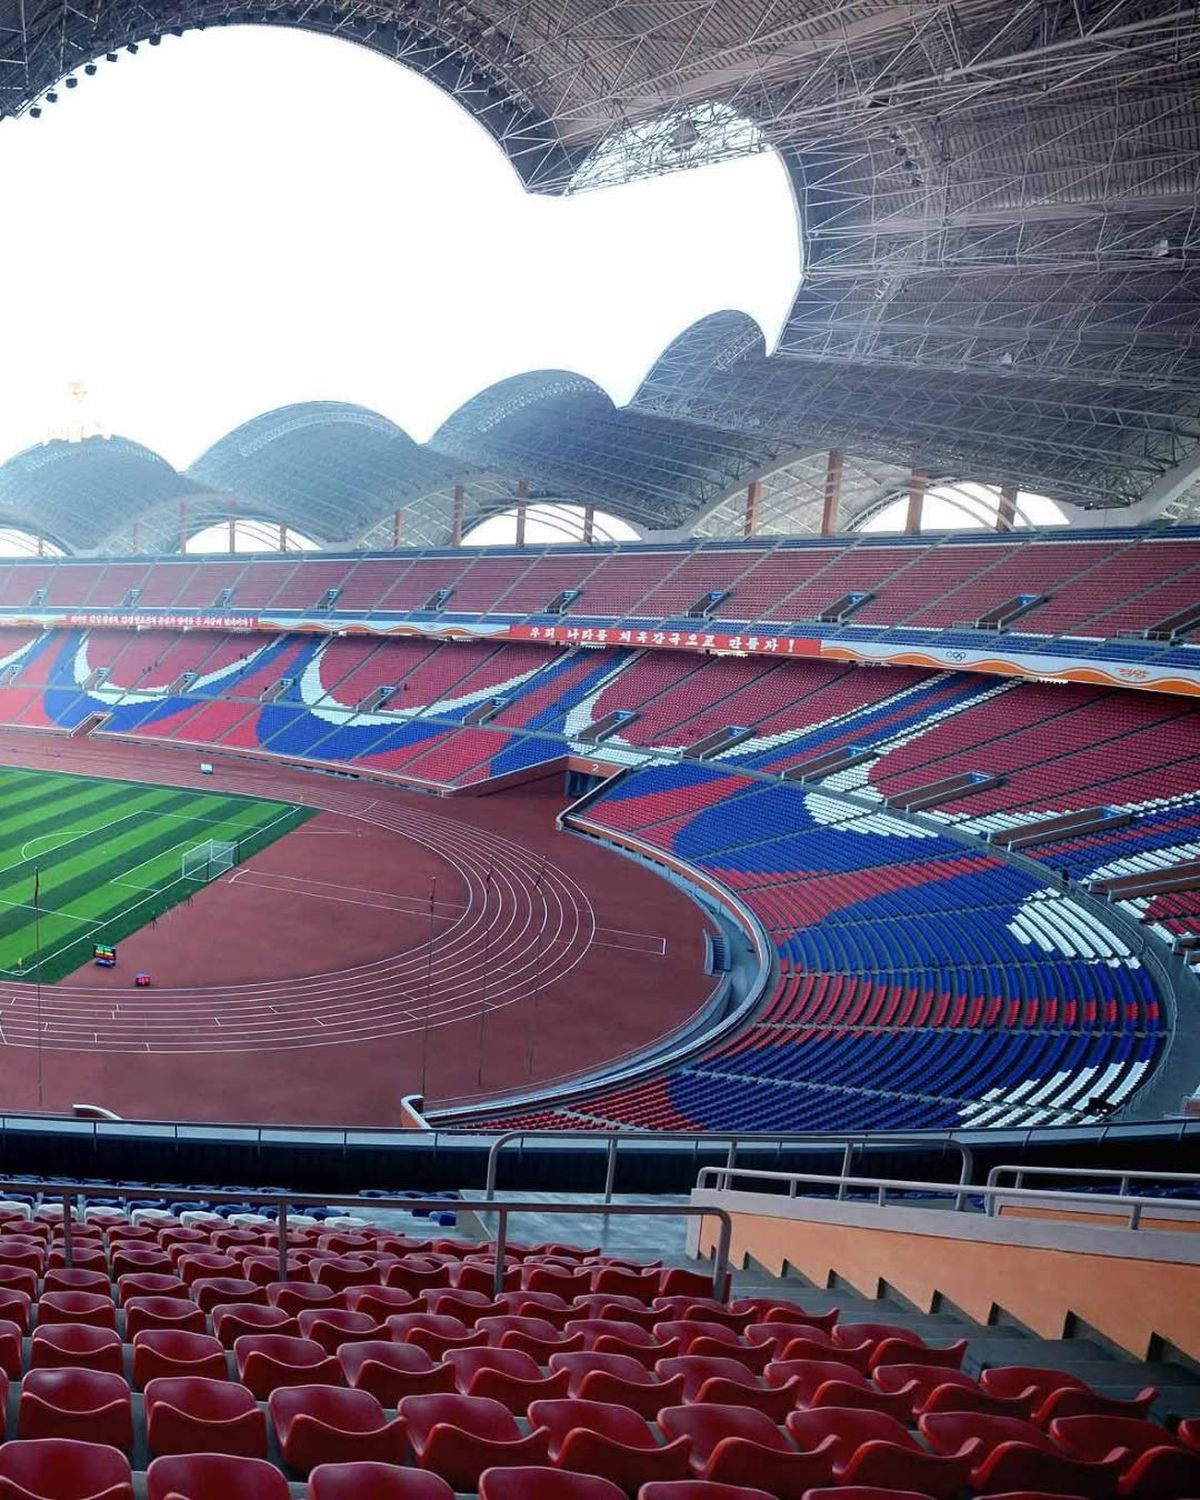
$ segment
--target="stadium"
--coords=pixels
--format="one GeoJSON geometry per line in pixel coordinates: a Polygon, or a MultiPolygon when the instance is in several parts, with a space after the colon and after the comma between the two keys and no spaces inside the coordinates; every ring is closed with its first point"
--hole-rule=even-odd
{"type": "MultiPolygon", "coordinates": [[[[791,224],[778,260],[796,265],[776,318],[765,286],[770,216],[723,224],[692,264],[683,209],[627,198],[644,265],[575,284],[579,323],[604,322],[627,371],[602,380],[595,354],[470,383],[472,350],[455,348],[455,396],[434,420],[347,398],[342,377],[227,421],[254,338],[180,398],[164,369],[149,380],[223,433],[188,455],[152,429],[109,430],[85,416],[0,450],[0,1357],[0,1500],[620,1500],[959,1500],[992,1495],[1178,1500],[1200,1495],[1200,397],[1200,13],[1164,0],[782,0],[775,4],[329,4],[0,0],[0,148],[60,126],[106,63],[234,27],[352,44],[469,120],[526,204],[585,205],[766,161],[791,224]],[[707,310],[661,340],[668,283],[707,276],[707,310]],[[727,304],[731,227],[749,291],[727,304]]],[[[15,421],[45,351],[9,336],[0,440],[15,421]]],[[[585,250],[543,221],[545,267],[585,250]]],[[[178,302],[198,295],[180,246],[178,302]]]]}

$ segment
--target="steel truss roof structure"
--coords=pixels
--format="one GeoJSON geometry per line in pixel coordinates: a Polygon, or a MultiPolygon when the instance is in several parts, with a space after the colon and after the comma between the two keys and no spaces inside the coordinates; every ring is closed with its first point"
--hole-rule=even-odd
{"type": "Polygon", "coordinates": [[[653,0],[637,5],[586,0],[268,0],[254,5],[217,0],[0,0],[0,117],[27,109],[60,79],[117,47],[192,27],[252,21],[343,35],[433,78],[488,128],[531,190],[564,193],[774,147],[784,157],[797,191],[807,255],[804,280],[778,348],[769,356],[749,319],[721,314],[678,340],[621,413],[575,376],[540,373],[475,398],[433,441],[447,480],[459,464],[515,472],[547,490],[626,509],[644,524],[676,526],[739,475],[785,455],[833,445],[873,461],[1013,485],[1089,509],[1136,505],[1200,446],[1200,8],[1170,0],[653,0]]]}

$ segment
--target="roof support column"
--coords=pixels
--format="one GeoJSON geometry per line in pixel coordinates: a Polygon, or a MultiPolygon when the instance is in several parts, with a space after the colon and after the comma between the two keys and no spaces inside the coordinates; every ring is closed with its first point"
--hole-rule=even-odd
{"type": "Polygon", "coordinates": [[[399,550],[402,544],[403,532],[403,512],[401,508],[397,507],[394,512],[393,519],[393,529],[392,540],[393,550],[399,550]]]}
{"type": "Polygon", "coordinates": [[[584,508],[582,531],[582,540],[584,544],[590,546],[594,543],[595,521],[595,510],[594,506],[589,505],[584,508]]]}
{"type": "Polygon", "coordinates": [[[465,501],[465,492],[463,484],[456,484],[454,487],[450,543],[451,547],[460,547],[462,542],[465,501]]]}
{"type": "Polygon", "coordinates": [[[518,504],[516,510],[516,521],[515,544],[518,548],[524,547],[526,538],[527,504],[529,489],[528,481],[523,479],[518,482],[518,504]]]}
{"type": "Polygon", "coordinates": [[[36,543],[36,552],[38,557],[45,557],[45,539],[43,533],[39,530],[37,534],[36,543]]]}
{"type": "Polygon", "coordinates": [[[996,520],[996,531],[1005,532],[1013,530],[1016,522],[1017,490],[1016,486],[1008,485],[1000,488],[996,520]]]}
{"type": "Polygon", "coordinates": [[[842,450],[830,449],[827,456],[821,526],[821,536],[833,536],[838,530],[844,456],[842,450]]]}
{"type": "Polygon", "coordinates": [[[135,517],[132,524],[132,551],[136,554],[141,552],[141,532],[140,517],[135,517]]]}
{"type": "Polygon", "coordinates": [[[759,480],[752,480],[747,488],[743,524],[743,537],[747,539],[752,538],[757,533],[762,486],[759,480]]]}
{"type": "Polygon", "coordinates": [[[927,471],[914,469],[910,478],[905,526],[905,535],[918,535],[921,530],[924,500],[929,478],[927,471]]]}
{"type": "Polygon", "coordinates": [[[288,549],[288,530],[286,522],[279,523],[279,549],[281,553],[285,553],[288,549]]]}
{"type": "Polygon", "coordinates": [[[227,520],[227,531],[228,553],[232,556],[236,551],[237,500],[231,499],[227,520]]]}
{"type": "Polygon", "coordinates": [[[179,514],[180,536],[179,549],[181,554],[187,552],[188,534],[188,516],[189,508],[187,498],[182,498],[179,503],[179,514]]]}

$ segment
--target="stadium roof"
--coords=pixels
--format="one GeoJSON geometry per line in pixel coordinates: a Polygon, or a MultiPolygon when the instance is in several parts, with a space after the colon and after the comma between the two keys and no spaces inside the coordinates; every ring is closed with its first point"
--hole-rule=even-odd
{"type": "Polygon", "coordinates": [[[454,462],[523,464],[530,479],[673,525],[734,468],[757,469],[772,456],[836,445],[867,459],[1018,486],[1091,508],[1167,503],[1184,488],[1200,435],[1200,9],[1170,0],[655,0],[636,6],[593,5],[582,0],[327,0],[303,7],[290,0],[101,0],[81,8],[57,0],[0,0],[0,114],[20,112],[63,75],[119,45],[202,24],[272,23],[343,35],[428,75],[482,120],[531,189],[555,192],[666,171],[775,146],[795,181],[805,240],[805,278],[779,347],[769,358],[746,320],[724,314],[676,342],[624,412],[613,412],[577,377],[527,376],[511,391],[484,393],[447,423],[433,446],[454,462]]]}

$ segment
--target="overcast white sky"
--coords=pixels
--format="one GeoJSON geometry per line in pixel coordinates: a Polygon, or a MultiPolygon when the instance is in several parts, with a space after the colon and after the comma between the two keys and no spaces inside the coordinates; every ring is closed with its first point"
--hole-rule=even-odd
{"type": "Polygon", "coordinates": [[[0,275],[8,289],[0,366],[0,459],[44,438],[65,418],[69,382],[86,384],[91,412],[106,431],[135,438],[182,467],[228,430],[264,410],[296,401],[333,398],[377,408],[422,440],[463,401],[499,378],[533,368],[569,368],[594,378],[621,404],[671,338],[705,314],[732,306],[751,313],[774,343],[799,281],[800,254],[794,204],[781,163],[770,155],[563,200],[530,196],[480,126],[434,86],[358,46],[281,29],[231,28],[170,38],[84,77],[41,116],[0,124],[0,275]]]}

